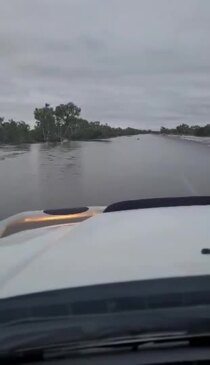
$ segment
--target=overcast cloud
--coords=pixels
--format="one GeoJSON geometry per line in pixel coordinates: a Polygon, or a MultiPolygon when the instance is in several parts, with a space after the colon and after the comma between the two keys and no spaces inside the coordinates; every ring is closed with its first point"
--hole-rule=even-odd
{"type": "Polygon", "coordinates": [[[73,101],[82,108],[82,116],[92,120],[99,120],[115,125],[157,128],[162,125],[171,126],[183,121],[193,124],[210,122],[210,0],[0,0],[0,115],[10,118],[33,121],[33,111],[36,106],[41,106],[46,102],[54,105],[64,102],[73,101]]]}

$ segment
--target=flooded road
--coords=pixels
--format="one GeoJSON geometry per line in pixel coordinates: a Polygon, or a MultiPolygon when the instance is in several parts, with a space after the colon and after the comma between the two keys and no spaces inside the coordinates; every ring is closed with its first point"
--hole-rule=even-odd
{"type": "Polygon", "coordinates": [[[0,219],[24,210],[35,210],[40,209],[70,207],[84,205],[106,205],[121,200],[152,197],[198,195],[210,195],[210,149],[207,145],[152,135],[146,135],[138,137],[123,137],[104,142],[72,142],[61,144],[38,144],[15,146],[5,146],[0,148],[0,219]]]}

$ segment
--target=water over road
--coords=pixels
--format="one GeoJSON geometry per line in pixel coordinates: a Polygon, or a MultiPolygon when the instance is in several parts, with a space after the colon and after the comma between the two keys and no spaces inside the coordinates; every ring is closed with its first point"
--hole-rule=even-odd
{"type": "Polygon", "coordinates": [[[153,135],[125,137],[113,139],[108,142],[72,142],[60,144],[39,144],[12,146],[1,146],[0,151],[0,219],[24,210],[69,207],[84,205],[106,205],[121,200],[152,197],[198,195],[210,195],[210,149],[208,145],[153,135]]]}

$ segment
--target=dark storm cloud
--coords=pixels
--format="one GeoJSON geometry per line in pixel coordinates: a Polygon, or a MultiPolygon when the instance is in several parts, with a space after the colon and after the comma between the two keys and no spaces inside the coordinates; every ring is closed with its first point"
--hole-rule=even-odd
{"type": "Polygon", "coordinates": [[[53,0],[0,0],[1,11],[0,16],[0,115],[33,121],[33,110],[35,106],[40,106],[47,102],[54,104],[71,100],[81,106],[85,117],[94,120],[101,120],[117,125],[129,125],[156,128],[163,124],[172,125],[182,121],[193,123],[210,122],[210,46],[210,0],[53,0]]]}

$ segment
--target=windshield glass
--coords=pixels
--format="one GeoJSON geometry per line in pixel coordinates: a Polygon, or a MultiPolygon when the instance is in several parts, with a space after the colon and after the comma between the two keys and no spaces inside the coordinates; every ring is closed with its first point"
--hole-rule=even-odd
{"type": "Polygon", "coordinates": [[[29,1],[25,0],[1,1],[0,28],[2,36],[2,65],[0,73],[2,88],[0,96],[0,163],[1,173],[0,194],[1,200],[0,219],[25,211],[92,206],[104,206],[123,200],[145,198],[210,194],[210,163],[208,147],[210,138],[209,117],[209,41],[210,7],[209,1],[189,0],[148,0],[44,0],[29,1]]]}
{"type": "Polygon", "coordinates": [[[210,331],[210,102],[210,0],[0,0],[0,328],[0,351],[14,349],[69,342],[81,342],[127,336],[145,336],[171,333],[196,334],[210,331]]]}

